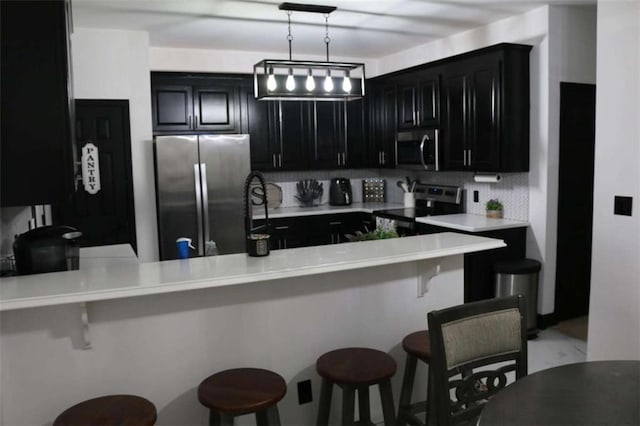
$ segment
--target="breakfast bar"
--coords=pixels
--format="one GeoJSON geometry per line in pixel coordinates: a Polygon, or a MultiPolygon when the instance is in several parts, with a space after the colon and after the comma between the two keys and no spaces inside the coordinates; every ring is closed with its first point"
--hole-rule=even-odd
{"type": "MultiPolygon", "coordinates": [[[[0,280],[2,423],[11,425],[48,424],[59,412],[81,400],[106,394],[131,393],[150,399],[158,408],[158,424],[206,424],[207,412],[198,402],[195,390],[202,379],[213,372],[229,368],[252,366],[276,371],[287,380],[288,392],[279,405],[283,424],[312,424],[316,414],[320,383],[314,368],[316,357],[332,348],[366,346],[388,352],[401,366],[404,359],[400,341],[406,334],[426,327],[426,312],[463,302],[463,254],[504,247],[502,240],[452,233],[273,251],[267,257],[250,257],[240,254],[148,263],[109,259],[102,264],[94,259],[79,270],[6,278],[0,280]],[[297,383],[310,379],[312,384],[312,403],[298,404],[297,383]],[[28,411],[19,409],[15,401],[27,399],[38,402],[28,411]]],[[[373,419],[381,418],[380,407],[372,406],[373,419]]],[[[391,383],[397,393],[401,378],[395,376],[391,383]]],[[[422,379],[415,386],[427,386],[422,379]]]]}

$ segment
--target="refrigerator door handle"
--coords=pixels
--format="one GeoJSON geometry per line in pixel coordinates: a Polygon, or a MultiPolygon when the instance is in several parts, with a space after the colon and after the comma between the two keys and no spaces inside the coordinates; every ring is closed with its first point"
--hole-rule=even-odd
{"type": "Polygon", "coordinates": [[[194,164],[194,177],[195,183],[194,188],[196,200],[197,235],[198,233],[197,239],[198,243],[197,245],[198,255],[203,257],[204,253],[203,232],[202,200],[202,192],[200,183],[201,175],[200,168],[200,164],[194,164]]]}
{"type": "Polygon", "coordinates": [[[204,237],[205,245],[210,239],[210,227],[209,208],[208,193],[207,174],[206,163],[200,163],[200,174],[202,193],[202,197],[204,233],[204,237]]]}

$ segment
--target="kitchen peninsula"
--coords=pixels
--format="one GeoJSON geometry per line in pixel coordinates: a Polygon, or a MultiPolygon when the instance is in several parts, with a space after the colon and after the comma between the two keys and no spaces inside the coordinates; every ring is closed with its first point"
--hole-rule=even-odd
{"type": "MultiPolygon", "coordinates": [[[[399,343],[407,333],[426,327],[426,312],[463,302],[463,254],[503,247],[500,240],[454,233],[441,233],[407,238],[278,250],[266,257],[254,258],[241,254],[149,263],[111,263],[110,267],[96,265],[75,271],[7,278],[0,281],[2,388],[4,402],[28,399],[37,402],[28,410],[20,409],[21,404],[2,404],[2,423],[16,425],[46,424],[65,408],[86,398],[111,393],[134,393],[149,399],[159,408],[158,424],[206,424],[207,412],[197,401],[196,389],[200,380],[215,371],[244,365],[272,369],[287,379],[288,391],[280,407],[283,424],[312,424],[315,417],[319,383],[313,366],[318,355],[330,349],[346,346],[369,346],[389,352],[400,364],[404,357],[399,343]],[[298,404],[296,383],[311,379],[314,392],[312,404],[298,404]],[[82,313],[87,313],[91,349],[84,350],[82,313]]],[[[396,375],[393,386],[399,385],[400,378],[396,375]]],[[[374,419],[381,409],[373,407],[374,419]]]]}

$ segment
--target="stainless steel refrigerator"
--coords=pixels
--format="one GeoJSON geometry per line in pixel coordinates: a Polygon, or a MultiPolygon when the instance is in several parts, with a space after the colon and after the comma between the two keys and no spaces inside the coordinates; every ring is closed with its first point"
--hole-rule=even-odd
{"type": "Polygon", "coordinates": [[[195,249],[190,251],[190,258],[209,254],[207,249],[212,247],[211,242],[215,242],[218,254],[245,252],[244,219],[244,181],[250,170],[250,154],[249,135],[235,135],[191,135],[157,136],[154,143],[160,256],[161,260],[178,259],[176,240],[181,237],[191,238],[195,249]]]}

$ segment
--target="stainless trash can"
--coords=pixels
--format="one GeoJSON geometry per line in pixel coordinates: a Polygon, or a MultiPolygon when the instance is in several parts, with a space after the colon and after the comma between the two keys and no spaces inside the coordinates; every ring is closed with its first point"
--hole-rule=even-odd
{"type": "Polygon", "coordinates": [[[497,262],[494,266],[495,278],[495,297],[501,297],[521,294],[525,297],[526,307],[526,317],[528,334],[530,338],[536,336],[538,332],[537,325],[537,306],[538,284],[539,273],[541,269],[541,262],[531,259],[520,259],[517,260],[497,262]]]}

